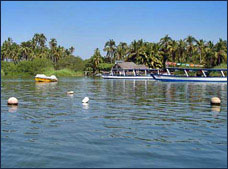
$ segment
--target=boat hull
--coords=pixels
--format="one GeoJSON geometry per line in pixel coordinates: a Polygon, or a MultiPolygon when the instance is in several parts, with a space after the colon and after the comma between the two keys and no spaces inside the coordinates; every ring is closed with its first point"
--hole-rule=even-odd
{"type": "Polygon", "coordinates": [[[36,76],[35,81],[38,82],[57,82],[57,80],[56,79],[52,79],[42,78],[37,78],[36,76]]]}
{"type": "Polygon", "coordinates": [[[227,82],[227,77],[188,77],[180,76],[164,75],[152,75],[152,77],[156,80],[162,81],[173,82],[227,82]]]}
{"type": "Polygon", "coordinates": [[[149,79],[153,80],[153,77],[151,76],[116,76],[106,75],[102,75],[102,78],[107,79],[149,79]]]}

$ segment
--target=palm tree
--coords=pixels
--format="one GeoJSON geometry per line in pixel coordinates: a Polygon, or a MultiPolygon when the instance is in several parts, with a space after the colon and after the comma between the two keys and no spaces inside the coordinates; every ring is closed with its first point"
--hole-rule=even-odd
{"type": "Polygon", "coordinates": [[[162,56],[160,51],[159,50],[159,45],[154,43],[145,43],[144,48],[145,46],[144,51],[144,56],[146,57],[142,57],[143,63],[141,64],[144,64],[148,66],[148,67],[155,68],[161,68],[162,64],[161,59],[162,61],[162,56]]]}
{"type": "Polygon", "coordinates": [[[72,55],[75,49],[72,45],[69,49],[70,54],[72,55]]]}
{"type": "Polygon", "coordinates": [[[93,72],[93,73],[97,70],[100,63],[102,63],[102,57],[100,53],[100,51],[97,47],[96,49],[93,56],[92,57],[93,72]]]}
{"type": "Polygon", "coordinates": [[[47,39],[43,33],[41,33],[39,37],[39,42],[40,46],[44,48],[45,46],[45,42],[46,44],[47,39]]]}
{"type": "Polygon", "coordinates": [[[106,42],[103,50],[107,52],[106,57],[109,58],[109,59],[112,64],[112,61],[116,52],[116,48],[115,41],[112,39],[110,39],[110,40],[106,42]]]}
{"type": "Polygon", "coordinates": [[[200,61],[198,62],[202,63],[202,59],[204,58],[205,48],[205,41],[202,39],[198,40],[200,41],[196,41],[199,53],[200,53],[200,61]]]}
{"type": "Polygon", "coordinates": [[[15,43],[14,42],[11,46],[10,54],[11,58],[14,62],[16,64],[19,60],[19,46],[15,43]]]}
{"type": "Polygon", "coordinates": [[[225,40],[224,42],[220,37],[219,42],[216,43],[214,47],[215,49],[216,65],[218,65],[222,63],[223,62],[227,62],[227,54],[226,52],[227,48],[225,40]]]}
{"type": "Polygon", "coordinates": [[[178,61],[179,62],[183,62],[185,56],[186,50],[186,44],[184,40],[183,42],[182,38],[180,41],[179,39],[178,46],[178,50],[177,48],[178,52],[178,56],[179,54],[178,61]]]}
{"type": "Polygon", "coordinates": [[[204,62],[203,62],[205,66],[209,68],[215,66],[215,59],[216,61],[215,56],[214,46],[213,42],[209,41],[208,41],[205,46],[205,57],[204,62]]]}
{"type": "Polygon", "coordinates": [[[190,58],[191,60],[192,62],[192,57],[194,48],[194,44],[196,41],[196,39],[192,36],[189,35],[185,40],[187,43],[187,54],[186,61],[187,63],[190,58]]]}
{"type": "Polygon", "coordinates": [[[12,38],[8,37],[9,38],[5,41],[3,43],[1,51],[1,60],[7,59],[5,60],[7,61],[12,57],[10,55],[11,51],[11,47],[13,43],[13,42],[12,38]]]}
{"type": "Polygon", "coordinates": [[[50,49],[51,49],[50,52],[50,59],[54,62],[52,63],[56,63],[56,58],[54,57],[58,57],[57,54],[58,56],[57,52],[57,48],[56,50],[57,46],[57,42],[55,38],[52,38],[49,43],[50,49]]]}
{"type": "Polygon", "coordinates": [[[163,62],[163,68],[167,67],[166,66],[166,64],[165,64],[168,59],[169,54],[168,51],[168,47],[170,44],[172,40],[171,37],[170,38],[167,34],[165,37],[161,38],[159,43],[160,45],[160,49],[163,53],[162,64],[163,62]]]}
{"type": "Polygon", "coordinates": [[[52,49],[57,47],[57,42],[55,38],[51,38],[50,42],[49,43],[50,48],[52,49]]]}
{"type": "Polygon", "coordinates": [[[130,61],[140,64],[138,63],[142,63],[142,60],[145,60],[141,58],[146,56],[144,54],[143,52],[145,43],[144,45],[144,43],[142,39],[137,41],[135,39],[130,45],[128,55],[126,59],[126,61],[130,61]]]}
{"type": "Polygon", "coordinates": [[[170,41],[170,44],[168,46],[169,55],[171,55],[172,61],[173,62],[175,62],[176,57],[178,49],[178,45],[176,41],[174,40],[170,41]]]}
{"type": "Polygon", "coordinates": [[[38,33],[34,34],[34,35],[32,39],[32,43],[33,41],[34,48],[37,47],[42,47],[40,48],[45,47],[45,44],[47,40],[44,34],[43,33],[39,34],[38,33]]]}
{"type": "Polygon", "coordinates": [[[116,58],[117,60],[121,60],[125,58],[126,57],[128,48],[127,43],[123,42],[120,42],[118,46],[117,45],[116,54],[116,58]]]}

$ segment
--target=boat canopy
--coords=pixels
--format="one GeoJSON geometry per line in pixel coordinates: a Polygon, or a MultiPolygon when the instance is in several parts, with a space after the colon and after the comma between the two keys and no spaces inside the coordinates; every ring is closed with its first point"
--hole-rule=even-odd
{"type": "Polygon", "coordinates": [[[170,67],[165,69],[175,70],[173,69],[178,70],[184,70],[182,71],[187,70],[200,71],[204,70],[202,71],[227,71],[227,69],[217,69],[203,68],[182,68],[174,67],[170,67]]]}

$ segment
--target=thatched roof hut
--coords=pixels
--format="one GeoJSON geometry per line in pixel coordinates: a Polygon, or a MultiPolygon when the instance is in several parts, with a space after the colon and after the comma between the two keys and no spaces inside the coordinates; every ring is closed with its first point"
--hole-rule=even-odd
{"type": "Polygon", "coordinates": [[[113,67],[112,70],[148,70],[149,68],[144,65],[136,65],[135,63],[131,62],[120,62],[116,63],[113,67]]]}

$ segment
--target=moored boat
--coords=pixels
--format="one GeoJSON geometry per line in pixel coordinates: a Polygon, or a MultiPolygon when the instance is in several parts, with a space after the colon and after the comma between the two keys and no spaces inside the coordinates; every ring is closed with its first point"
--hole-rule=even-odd
{"type": "Polygon", "coordinates": [[[113,75],[102,75],[102,78],[107,79],[152,79],[153,81],[153,77],[149,75],[145,76],[127,76],[113,75]]]}
{"type": "Polygon", "coordinates": [[[55,75],[49,76],[47,76],[43,74],[37,74],[35,77],[35,81],[38,82],[57,82],[58,80],[55,75]]]}
{"type": "Polygon", "coordinates": [[[150,79],[153,80],[153,78],[150,74],[154,71],[156,72],[160,70],[154,69],[150,69],[144,65],[136,65],[135,63],[131,62],[116,61],[115,65],[112,67],[111,72],[107,74],[103,74],[102,77],[102,78],[107,79],[139,79],[146,80],[150,79]]]}
{"type": "Polygon", "coordinates": [[[183,82],[227,82],[227,73],[227,69],[206,69],[200,68],[202,69],[194,68],[168,68],[166,69],[167,73],[163,74],[151,74],[151,75],[155,80],[164,81],[183,82]],[[176,75],[174,72],[177,71],[184,71],[184,75],[176,75]],[[216,75],[211,75],[211,72],[220,72],[221,75],[220,76],[216,75]],[[225,71],[226,73],[224,73],[225,71]]]}

